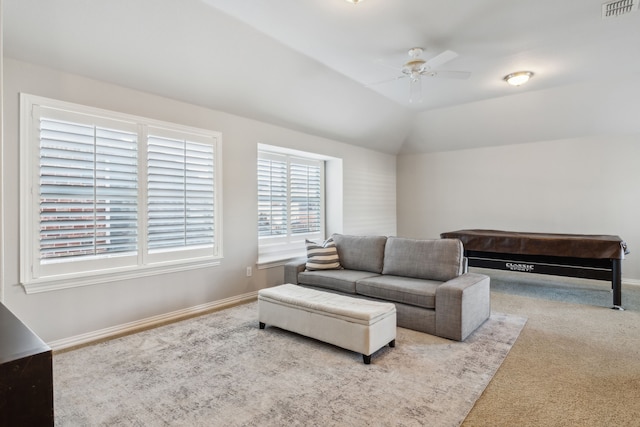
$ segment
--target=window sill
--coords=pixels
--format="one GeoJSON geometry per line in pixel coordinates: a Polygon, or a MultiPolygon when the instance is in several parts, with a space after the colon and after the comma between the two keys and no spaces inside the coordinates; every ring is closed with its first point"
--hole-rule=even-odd
{"type": "Polygon", "coordinates": [[[258,261],[257,264],[258,269],[266,269],[278,267],[283,266],[289,262],[295,259],[301,258],[307,256],[303,253],[299,254],[291,255],[285,257],[281,256],[261,256],[258,261]]]}
{"type": "Polygon", "coordinates": [[[125,280],[134,279],[201,268],[213,267],[220,265],[221,261],[218,257],[214,259],[198,260],[185,263],[156,266],[149,266],[142,268],[138,267],[133,270],[96,272],[94,275],[78,277],[61,277],[41,279],[22,284],[26,294],[32,294],[59,290],[77,287],[87,286],[125,280]]]}

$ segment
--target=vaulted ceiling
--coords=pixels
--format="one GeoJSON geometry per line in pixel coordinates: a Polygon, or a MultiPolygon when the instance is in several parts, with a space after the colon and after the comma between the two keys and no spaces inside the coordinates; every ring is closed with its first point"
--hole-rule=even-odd
{"type": "Polygon", "coordinates": [[[199,105],[386,152],[399,153],[408,144],[418,151],[423,138],[421,116],[437,109],[562,87],[580,82],[597,84],[640,73],[640,13],[636,11],[603,20],[601,0],[365,0],[356,5],[340,0],[46,0],[3,0],[3,27],[5,56],[199,105]],[[447,70],[470,72],[469,79],[422,78],[422,102],[409,103],[409,78],[397,79],[412,47],[423,47],[425,61],[449,49],[459,55],[434,70],[443,76],[447,70]],[[507,74],[522,69],[536,73],[530,83],[514,89],[501,80],[507,74]]]}

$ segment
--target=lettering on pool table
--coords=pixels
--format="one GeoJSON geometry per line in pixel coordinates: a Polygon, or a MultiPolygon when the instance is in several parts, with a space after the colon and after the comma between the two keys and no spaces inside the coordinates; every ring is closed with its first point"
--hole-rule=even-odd
{"type": "Polygon", "coordinates": [[[528,264],[519,264],[507,262],[506,265],[505,263],[507,269],[514,271],[527,272],[533,272],[534,268],[534,265],[528,264]]]}

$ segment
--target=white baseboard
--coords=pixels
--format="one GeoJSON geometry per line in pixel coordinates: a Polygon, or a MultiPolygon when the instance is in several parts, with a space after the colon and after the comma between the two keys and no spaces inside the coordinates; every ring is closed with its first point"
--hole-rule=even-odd
{"type": "Polygon", "coordinates": [[[640,286],[640,280],[632,279],[624,279],[623,277],[622,282],[622,284],[627,285],[640,286]]]}
{"type": "Polygon", "coordinates": [[[71,337],[53,341],[47,343],[54,352],[74,347],[88,344],[94,342],[156,326],[165,323],[175,321],[209,311],[223,309],[227,307],[251,301],[256,299],[259,292],[255,291],[249,293],[192,307],[139,320],[71,337]]]}

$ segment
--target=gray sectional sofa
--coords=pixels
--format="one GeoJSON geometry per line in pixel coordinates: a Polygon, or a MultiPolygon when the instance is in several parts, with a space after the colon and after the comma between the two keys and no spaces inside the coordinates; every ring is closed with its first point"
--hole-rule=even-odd
{"type": "Polygon", "coordinates": [[[485,275],[466,272],[466,261],[463,255],[463,244],[457,239],[418,240],[398,237],[374,236],[356,236],[333,234],[333,238],[337,250],[341,269],[306,270],[306,258],[300,258],[285,264],[285,282],[358,297],[396,303],[397,325],[403,327],[462,342],[490,316],[490,278],[485,275]]]}

